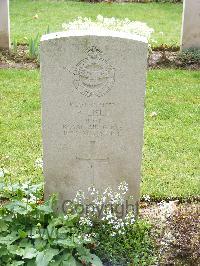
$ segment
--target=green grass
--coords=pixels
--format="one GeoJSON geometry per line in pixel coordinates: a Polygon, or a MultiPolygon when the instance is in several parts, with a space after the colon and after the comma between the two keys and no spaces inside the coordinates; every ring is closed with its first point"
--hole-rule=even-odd
{"type": "MultiPolygon", "coordinates": [[[[144,145],[142,194],[147,194],[153,197],[159,198],[170,197],[187,197],[199,195],[200,180],[199,155],[198,145],[200,128],[198,118],[199,118],[198,105],[200,98],[200,89],[199,85],[200,73],[196,71],[170,70],[152,70],[148,74],[145,116],[145,141],[144,145]],[[156,112],[158,116],[154,117],[150,116],[151,112],[156,112]]],[[[36,181],[43,179],[41,171],[35,167],[35,160],[42,157],[41,138],[40,89],[39,70],[26,71],[28,70],[0,70],[1,106],[1,124],[0,141],[1,165],[10,171],[14,180],[25,180],[32,178],[36,181]]]]}
{"type": "Polygon", "coordinates": [[[142,193],[153,195],[156,197],[166,197],[171,196],[188,197],[194,195],[198,195],[200,191],[200,151],[199,147],[200,141],[199,135],[200,129],[199,116],[200,88],[199,84],[200,72],[195,71],[171,70],[155,70],[149,72],[148,78],[146,102],[145,131],[145,140],[143,162],[143,176],[142,193]],[[157,112],[157,117],[149,117],[152,112],[157,112]]]}
{"type": "Polygon", "coordinates": [[[173,45],[179,45],[180,41],[181,30],[182,4],[158,3],[153,3],[143,4],[139,3],[121,4],[108,4],[106,3],[94,4],[78,2],[56,1],[52,1],[42,0],[38,1],[16,0],[11,1],[11,36],[12,40],[15,39],[20,42],[28,42],[24,38],[34,37],[37,33],[42,34],[46,31],[49,24],[51,31],[60,31],[62,23],[67,21],[72,20],[78,16],[85,16],[94,18],[99,14],[108,17],[112,17],[112,16],[123,19],[127,17],[132,20],[137,20],[145,22],[150,26],[154,28],[155,32],[152,37],[158,43],[151,43],[155,46],[158,46],[162,44],[173,45]],[[37,13],[38,19],[33,18],[37,13]]]}
{"type": "Polygon", "coordinates": [[[1,150],[0,150],[1,166],[6,167],[11,172],[13,179],[21,179],[23,180],[31,178],[41,178],[41,172],[35,168],[35,161],[37,158],[41,158],[41,134],[40,129],[41,125],[40,108],[39,83],[39,75],[38,71],[28,71],[6,70],[0,70],[0,84],[1,114],[1,130],[0,132],[1,140],[0,144],[1,150]]]}

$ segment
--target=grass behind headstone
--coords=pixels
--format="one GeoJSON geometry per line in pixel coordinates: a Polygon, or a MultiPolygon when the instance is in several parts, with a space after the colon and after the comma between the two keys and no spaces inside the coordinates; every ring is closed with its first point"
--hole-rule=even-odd
{"type": "Polygon", "coordinates": [[[39,33],[40,35],[44,34],[49,25],[51,32],[58,31],[62,31],[62,23],[72,20],[78,17],[78,16],[96,18],[97,15],[100,14],[106,17],[114,17],[122,19],[126,17],[132,20],[136,20],[146,22],[148,26],[154,28],[155,32],[151,37],[158,43],[152,42],[152,46],[159,46],[162,44],[167,44],[168,46],[175,45],[175,46],[180,45],[182,12],[182,4],[162,3],[150,3],[146,4],[138,3],[111,3],[113,4],[104,3],[94,4],[81,2],[67,1],[52,1],[42,0],[38,1],[14,0],[10,2],[11,18],[11,37],[13,41],[15,39],[19,42],[27,42],[25,38],[35,37],[39,33]]]}

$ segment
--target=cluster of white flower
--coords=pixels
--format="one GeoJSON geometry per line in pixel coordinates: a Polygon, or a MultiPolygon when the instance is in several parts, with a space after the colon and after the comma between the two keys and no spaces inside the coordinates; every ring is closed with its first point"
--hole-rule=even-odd
{"type": "Polygon", "coordinates": [[[84,233],[83,238],[85,242],[89,242],[89,244],[92,240],[93,235],[92,237],[92,235],[88,233],[89,234],[85,234],[84,233]]]}
{"type": "Polygon", "coordinates": [[[105,210],[104,213],[104,214],[101,220],[104,221],[106,221],[110,226],[111,224],[112,229],[112,233],[110,233],[116,235],[118,231],[119,235],[122,232],[124,232],[124,225],[125,225],[122,219],[117,218],[116,214],[113,212],[109,210],[105,210]]]}
{"type": "Polygon", "coordinates": [[[151,199],[149,195],[144,195],[143,197],[145,201],[150,202],[151,199]]]}
{"type": "Polygon", "coordinates": [[[94,186],[92,186],[88,188],[88,192],[91,193],[89,194],[93,196],[94,195],[98,195],[99,193],[94,186]]]}
{"type": "Polygon", "coordinates": [[[99,32],[106,29],[108,30],[115,31],[123,32],[127,33],[134,34],[145,37],[149,39],[151,35],[154,31],[152,28],[148,27],[146,23],[141,22],[137,21],[132,21],[127,18],[123,20],[112,17],[113,18],[108,18],[101,16],[103,15],[98,15],[95,21],[92,21],[92,19],[87,17],[83,18],[84,17],[79,17],[75,20],[71,22],[62,24],[63,29],[68,31],[85,30],[90,30],[95,32],[99,32]]]}
{"type": "Polygon", "coordinates": [[[5,169],[1,168],[0,169],[0,178],[5,176],[5,175],[9,173],[9,171],[5,169]]]}
{"type": "Polygon", "coordinates": [[[93,225],[92,221],[88,218],[86,217],[80,217],[79,224],[82,225],[86,225],[92,227],[93,225]]]}
{"type": "Polygon", "coordinates": [[[121,192],[123,195],[127,193],[128,191],[128,185],[124,180],[123,183],[122,181],[118,187],[118,190],[121,191],[121,192]]]}
{"type": "Polygon", "coordinates": [[[35,167],[38,168],[44,169],[43,168],[43,162],[42,158],[37,158],[39,159],[36,159],[35,163],[35,167]]]}
{"type": "Polygon", "coordinates": [[[74,203],[79,204],[83,204],[85,199],[85,195],[83,191],[79,190],[79,192],[78,190],[74,199],[74,203]]]}
{"type": "Polygon", "coordinates": [[[135,215],[133,210],[129,211],[125,210],[126,196],[128,189],[128,184],[124,181],[118,185],[117,191],[113,191],[110,187],[106,188],[101,194],[94,186],[88,188],[88,195],[84,195],[83,191],[78,191],[74,202],[75,204],[80,203],[84,204],[86,207],[86,213],[80,218],[79,225],[85,225],[91,227],[93,226],[93,218],[97,218],[101,220],[104,224],[108,224],[111,228],[110,232],[111,236],[118,234],[124,234],[128,226],[132,225],[135,221],[135,215]],[[90,203],[91,204],[87,205],[88,198],[90,203]]]}
{"type": "Polygon", "coordinates": [[[127,225],[136,223],[135,222],[135,215],[133,211],[130,211],[130,213],[129,211],[125,217],[125,224],[127,225]]]}
{"type": "Polygon", "coordinates": [[[28,198],[29,203],[35,203],[37,201],[37,197],[35,196],[31,193],[29,196],[29,200],[28,198]]]}
{"type": "Polygon", "coordinates": [[[114,236],[118,234],[124,234],[126,230],[127,227],[133,224],[134,224],[135,220],[135,216],[133,212],[129,212],[123,219],[117,217],[116,213],[109,210],[105,211],[104,210],[104,215],[101,220],[107,222],[107,224],[111,225],[112,229],[111,232],[111,236],[114,236]]]}
{"type": "Polygon", "coordinates": [[[96,236],[96,234],[94,233],[85,233],[83,234],[78,236],[79,241],[80,240],[83,240],[85,242],[91,243],[93,238],[97,237],[96,236]]]}
{"type": "Polygon", "coordinates": [[[118,187],[118,191],[115,192],[109,187],[104,190],[102,194],[96,189],[94,187],[90,187],[88,190],[89,194],[89,198],[91,198],[91,202],[95,205],[97,206],[101,206],[106,203],[109,204],[123,204],[125,201],[125,197],[124,197],[128,190],[128,184],[124,181],[120,183],[120,184],[118,187]]]}

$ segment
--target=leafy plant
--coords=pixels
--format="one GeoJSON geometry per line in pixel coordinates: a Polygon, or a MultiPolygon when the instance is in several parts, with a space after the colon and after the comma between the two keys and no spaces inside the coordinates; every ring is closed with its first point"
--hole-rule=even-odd
{"type": "Polygon", "coordinates": [[[78,211],[78,206],[82,206],[85,211],[80,218],[79,224],[83,231],[87,232],[84,226],[86,226],[89,235],[93,235],[95,238],[98,244],[95,248],[94,253],[107,265],[117,265],[121,266],[130,265],[152,265],[156,261],[156,257],[154,253],[154,244],[151,237],[151,224],[138,218],[136,221],[135,216],[135,206],[131,204],[131,198],[127,197],[128,189],[128,184],[123,181],[119,185],[116,191],[109,187],[107,188],[101,193],[93,186],[89,188],[87,194],[82,191],[78,191],[73,203],[67,207],[73,212],[73,208],[78,211]],[[89,206],[86,202],[90,202],[89,206]]]}
{"type": "MultiPolygon", "coordinates": [[[[40,37],[39,33],[34,37],[33,38],[31,37],[28,41],[28,52],[31,59],[39,59],[39,39],[40,37]]],[[[50,33],[50,29],[49,25],[48,25],[46,30],[44,34],[48,34],[50,33]]]]}
{"type": "Polygon", "coordinates": [[[101,260],[108,265],[151,265],[155,260],[153,243],[150,236],[151,225],[145,221],[139,220],[135,221],[134,213],[128,212],[123,219],[121,215],[115,208],[119,204],[124,203],[125,195],[128,190],[128,186],[126,182],[121,182],[116,193],[111,188],[107,188],[102,195],[93,187],[88,189],[90,198],[90,202],[94,204],[94,208],[90,209],[88,205],[85,205],[88,212],[84,213],[80,213],[78,207],[84,204],[83,199],[86,199],[83,192],[78,191],[75,198],[68,207],[63,214],[59,214],[54,211],[54,207],[56,203],[56,196],[52,195],[48,201],[43,201],[43,184],[33,184],[30,182],[22,184],[12,184],[9,174],[2,170],[2,176],[4,176],[4,180],[0,185],[0,198],[5,199],[0,209],[0,266],[12,265],[43,266],[53,266],[70,265],[74,266],[83,265],[102,266],[101,260]],[[120,214],[120,218],[116,215],[120,214]]]}
{"type": "Polygon", "coordinates": [[[100,224],[96,229],[98,232],[98,237],[99,245],[96,247],[95,254],[99,256],[106,265],[117,265],[121,266],[130,265],[138,266],[145,265],[155,265],[156,257],[154,253],[155,252],[154,248],[154,244],[150,236],[151,226],[148,222],[138,219],[135,223],[127,227],[124,234],[117,234],[113,237],[109,234],[110,230],[110,226],[100,224]]]}
{"type": "Polygon", "coordinates": [[[32,36],[28,41],[28,51],[30,58],[34,59],[35,57],[35,59],[38,58],[39,54],[39,34],[36,35],[36,36],[32,38],[32,36]]]}
{"type": "Polygon", "coordinates": [[[182,62],[186,64],[190,64],[195,63],[200,64],[200,49],[196,48],[190,48],[185,50],[184,50],[179,53],[178,55],[178,59],[182,61],[182,62]]]}
{"type": "Polygon", "coordinates": [[[16,38],[13,39],[12,48],[13,52],[16,53],[17,51],[17,42],[16,38]]]}
{"type": "Polygon", "coordinates": [[[50,26],[48,24],[47,29],[45,32],[45,34],[49,34],[50,32],[50,26]]]}
{"type": "Polygon", "coordinates": [[[50,265],[54,266],[59,265],[94,265],[98,266],[102,265],[101,261],[96,255],[91,253],[91,248],[90,247],[94,245],[94,240],[86,238],[84,232],[80,230],[78,221],[80,217],[76,214],[72,215],[58,215],[54,212],[53,207],[56,201],[56,197],[52,196],[48,201],[43,202],[40,194],[42,185],[33,185],[27,184],[23,185],[21,189],[19,185],[9,185],[1,183],[1,195],[3,190],[4,190],[3,196],[10,199],[2,205],[0,209],[0,266],[11,265],[43,266],[50,265]]]}

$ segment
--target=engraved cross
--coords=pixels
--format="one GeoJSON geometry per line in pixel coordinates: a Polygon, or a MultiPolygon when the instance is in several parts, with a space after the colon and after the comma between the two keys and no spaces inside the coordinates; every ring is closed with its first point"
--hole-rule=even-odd
{"type": "Polygon", "coordinates": [[[90,147],[91,151],[90,152],[91,156],[88,158],[76,157],[77,160],[80,160],[89,162],[90,166],[90,167],[92,170],[92,176],[93,184],[94,184],[95,168],[95,162],[108,162],[109,160],[108,156],[107,158],[95,158],[94,155],[94,151],[95,141],[90,141],[90,147]]]}

